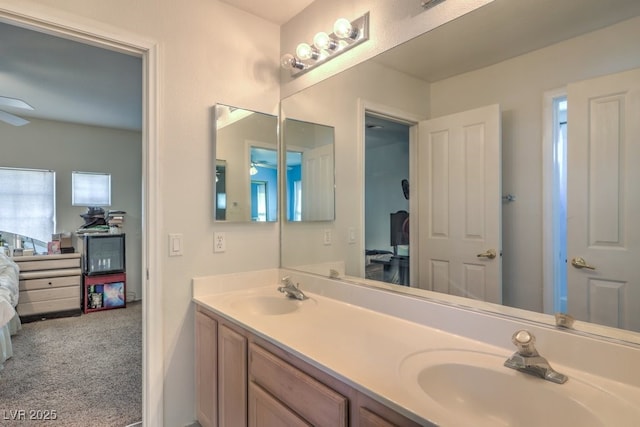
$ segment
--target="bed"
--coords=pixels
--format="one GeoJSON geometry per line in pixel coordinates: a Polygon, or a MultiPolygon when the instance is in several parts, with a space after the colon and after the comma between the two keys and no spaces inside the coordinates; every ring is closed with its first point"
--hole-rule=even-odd
{"type": "Polygon", "coordinates": [[[15,334],[21,327],[20,319],[15,309],[18,302],[19,292],[19,269],[16,263],[12,261],[9,257],[0,252],[0,371],[5,361],[13,355],[13,349],[11,341],[11,336],[15,334]]]}

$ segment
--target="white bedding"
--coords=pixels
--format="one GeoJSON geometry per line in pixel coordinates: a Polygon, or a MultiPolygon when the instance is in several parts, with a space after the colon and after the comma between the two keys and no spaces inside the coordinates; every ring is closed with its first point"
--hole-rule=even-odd
{"type": "Polygon", "coordinates": [[[20,327],[20,323],[19,318],[14,308],[17,305],[19,296],[19,268],[11,259],[2,253],[0,253],[0,370],[5,360],[12,356],[13,352],[10,336],[16,332],[20,327]]]}
{"type": "Polygon", "coordinates": [[[19,290],[19,269],[16,263],[4,254],[0,252],[0,327],[6,325],[16,314],[14,307],[18,304],[19,290]]]}

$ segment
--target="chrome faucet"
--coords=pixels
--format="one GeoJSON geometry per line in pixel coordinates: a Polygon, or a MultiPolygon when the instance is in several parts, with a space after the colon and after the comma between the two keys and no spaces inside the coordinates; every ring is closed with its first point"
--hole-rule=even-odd
{"type": "Polygon", "coordinates": [[[535,339],[534,335],[525,330],[519,330],[514,333],[512,337],[512,341],[518,349],[511,357],[504,362],[504,366],[532,375],[537,376],[549,381],[560,384],[564,383],[569,379],[566,375],[559,373],[553,369],[544,357],[540,356],[534,345],[535,339]]]}
{"type": "Polygon", "coordinates": [[[299,289],[299,285],[294,285],[289,276],[286,276],[281,279],[282,286],[278,287],[278,291],[283,293],[289,298],[301,300],[307,299],[306,295],[299,289]]]}

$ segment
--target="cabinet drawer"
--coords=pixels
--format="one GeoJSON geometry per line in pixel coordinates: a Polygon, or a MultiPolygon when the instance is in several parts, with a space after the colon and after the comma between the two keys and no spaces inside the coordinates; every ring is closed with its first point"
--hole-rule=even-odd
{"type": "Polygon", "coordinates": [[[251,344],[249,358],[249,371],[252,381],[259,385],[269,393],[314,426],[326,426],[335,427],[347,425],[347,414],[348,402],[346,398],[305,373],[294,367],[255,344],[251,344]]]}
{"type": "Polygon", "coordinates": [[[25,291],[63,287],[74,286],[80,286],[81,276],[51,277],[36,279],[19,280],[19,291],[25,291]]]}
{"type": "Polygon", "coordinates": [[[80,267],[75,269],[68,269],[46,270],[42,270],[22,272],[19,273],[19,280],[45,279],[46,278],[55,277],[76,276],[80,276],[82,273],[80,267]]]}
{"type": "Polygon", "coordinates": [[[80,268],[80,258],[76,258],[60,259],[42,260],[24,261],[16,261],[19,266],[21,272],[27,271],[48,270],[56,269],[73,268],[80,268]]]}
{"type": "Polygon", "coordinates": [[[60,299],[73,298],[77,298],[78,304],[80,303],[80,286],[69,286],[60,288],[42,289],[27,291],[21,291],[19,294],[19,303],[29,303],[60,299]]]}
{"type": "Polygon", "coordinates": [[[268,393],[259,386],[254,383],[249,383],[249,418],[248,427],[278,427],[282,426],[293,427],[312,427],[306,422],[268,393]]]}
{"type": "Polygon", "coordinates": [[[19,316],[28,316],[36,314],[41,314],[62,311],[80,309],[80,301],[78,297],[35,302],[31,302],[19,303],[16,309],[19,316]]]}

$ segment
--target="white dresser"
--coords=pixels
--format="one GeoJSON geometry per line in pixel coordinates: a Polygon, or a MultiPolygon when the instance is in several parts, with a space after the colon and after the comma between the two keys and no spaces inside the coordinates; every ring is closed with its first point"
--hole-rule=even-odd
{"type": "Polygon", "coordinates": [[[80,313],[81,307],[81,253],[71,254],[26,256],[13,258],[20,268],[19,281],[19,301],[16,309],[22,320],[32,317],[47,317],[53,314],[73,314],[80,313]]]}

